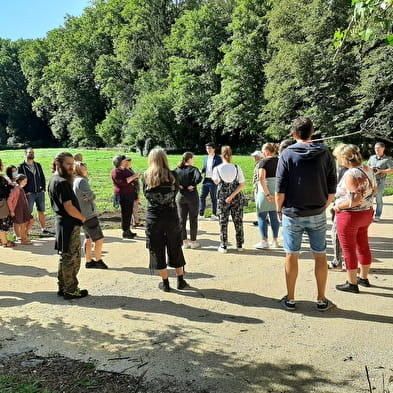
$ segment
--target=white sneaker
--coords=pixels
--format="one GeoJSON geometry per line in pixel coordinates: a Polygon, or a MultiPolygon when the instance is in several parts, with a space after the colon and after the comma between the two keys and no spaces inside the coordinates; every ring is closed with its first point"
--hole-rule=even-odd
{"type": "Polygon", "coordinates": [[[183,243],[182,248],[183,249],[185,249],[190,248],[190,244],[187,242],[188,243],[183,243]]]}
{"type": "Polygon", "coordinates": [[[218,252],[223,253],[227,253],[227,249],[221,246],[219,246],[217,250],[218,252]]]}
{"type": "Polygon", "coordinates": [[[195,249],[201,246],[200,245],[198,242],[191,242],[190,248],[193,249],[195,249]]]}
{"type": "Polygon", "coordinates": [[[272,241],[270,244],[271,247],[274,248],[279,248],[279,245],[277,241],[272,241]]]}
{"type": "Polygon", "coordinates": [[[210,220],[213,221],[217,221],[218,219],[219,218],[215,215],[213,213],[210,217],[210,220]]]}
{"type": "Polygon", "coordinates": [[[244,250],[245,249],[241,247],[237,247],[237,251],[239,252],[243,252],[244,250]]]}
{"type": "Polygon", "coordinates": [[[254,245],[254,248],[258,249],[262,249],[269,248],[269,243],[266,241],[262,241],[254,245]]]}
{"type": "Polygon", "coordinates": [[[374,222],[379,222],[380,221],[380,217],[375,216],[373,219],[374,222]]]}

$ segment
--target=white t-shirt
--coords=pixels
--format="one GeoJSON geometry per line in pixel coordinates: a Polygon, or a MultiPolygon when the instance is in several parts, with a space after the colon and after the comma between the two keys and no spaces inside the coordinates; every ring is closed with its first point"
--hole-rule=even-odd
{"type": "Polygon", "coordinates": [[[208,156],[207,161],[205,177],[208,178],[212,178],[213,171],[212,170],[213,166],[213,162],[214,156],[208,156]]]}
{"type": "Polygon", "coordinates": [[[236,175],[239,183],[240,184],[244,183],[245,181],[244,175],[241,168],[240,167],[233,164],[227,163],[223,163],[214,168],[213,173],[212,180],[216,183],[220,182],[220,177],[224,182],[228,183],[232,183],[236,178],[236,175]]]}

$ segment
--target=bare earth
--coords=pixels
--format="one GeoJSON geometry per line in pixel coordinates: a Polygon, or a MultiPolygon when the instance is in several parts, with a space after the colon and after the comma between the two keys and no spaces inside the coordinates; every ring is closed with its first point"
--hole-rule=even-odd
{"type": "MultiPolygon", "coordinates": [[[[18,246],[14,249],[2,248],[0,260],[0,367],[7,368],[6,356],[34,351],[23,357],[46,356],[62,356],[96,364],[97,369],[136,376],[132,391],[141,391],[138,384],[142,381],[148,392],[297,392],[346,392],[369,392],[365,368],[369,369],[371,386],[381,393],[393,374],[393,241],[393,196],[385,197],[383,221],[371,224],[369,233],[374,259],[371,277],[372,288],[361,288],[361,295],[337,292],[334,285],[345,282],[345,272],[329,272],[327,295],[338,307],[324,314],[315,310],[316,293],[312,257],[306,244],[302,253],[297,290],[297,311],[293,313],[283,310],[278,301],[285,293],[283,249],[255,250],[252,246],[259,241],[258,229],[252,225],[255,214],[245,216],[245,250],[242,254],[231,248],[227,254],[218,254],[218,222],[200,221],[200,249],[186,250],[186,278],[193,290],[162,293],[158,288],[159,278],[150,274],[143,229],[137,229],[138,237],[133,241],[120,239],[121,230],[106,230],[105,258],[110,270],[87,270],[82,266],[79,276],[81,288],[87,288],[91,295],[85,299],[66,301],[56,295],[56,274],[58,258],[53,249],[53,238],[35,240],[32,246],[18,246]]],[[[98,385],[85,391],[104,392],[98,385]]],[[[174,271],[170,282],[175,289],[174,271]]],[[[329,259],[332,252],[329,233],[329,259]]],[[[231,227],[230,239],[234,241],[234,233],[231,227]]]]}

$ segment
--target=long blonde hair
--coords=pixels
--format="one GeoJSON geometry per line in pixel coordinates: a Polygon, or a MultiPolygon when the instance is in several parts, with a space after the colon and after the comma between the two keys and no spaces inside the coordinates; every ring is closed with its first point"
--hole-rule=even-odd
{"type": "Polygon", "coordinates": [[[160,148],[156,148],[151,150],[148,156],[148,162],[149,168],[145,171],[144,178],[146,185],[150,188],[154,188],[164,183],[174,183],[175,179],[173,175],[170,170],[168,161],[167,156],[164,150],[160,148]]]}
{"type": "Polygon", "coordinates": [[[230,146],[226,145],[223,145],[221,149],[221,155],[224,160],[228,163],[231,163],[232,159],[232,151],[230,146]]]}

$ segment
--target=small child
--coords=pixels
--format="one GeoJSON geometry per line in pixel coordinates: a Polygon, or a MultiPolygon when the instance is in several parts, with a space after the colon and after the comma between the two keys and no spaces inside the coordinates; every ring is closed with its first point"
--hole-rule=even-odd
{"type": "Polygon", "coordinates": [[[15,180],[16,186],[12,189],[7,201],[9,208],[11,217],[13,218],[14,224],[19,225],[19,231],[21,239],[21,244],[26,245],[32,244],[27,235],[29,230],[33,224],[34,220],[31,214],[28,206],[28,202],[23,188],[27,183],[27,178],[24,174],[20,174],[16,176],[15,180]]]}

